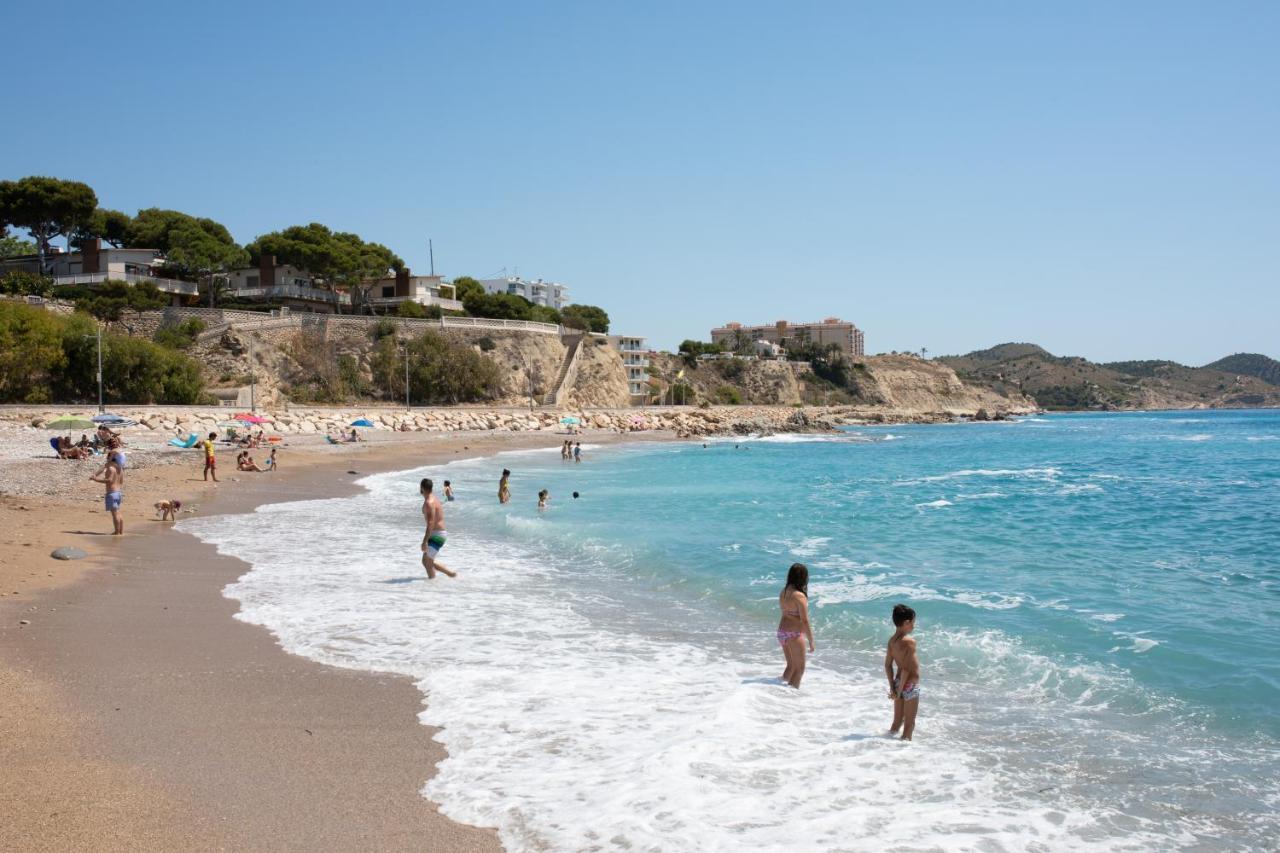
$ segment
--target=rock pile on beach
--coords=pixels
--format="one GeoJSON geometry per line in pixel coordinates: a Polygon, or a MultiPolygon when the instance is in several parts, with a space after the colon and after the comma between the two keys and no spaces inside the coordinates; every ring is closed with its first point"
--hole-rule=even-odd
{"type": "MultiPolygon", "coordinates": [[[[375,431],[418,432],[501,431],[564,431],[566,418],[575,418],[580,428],[625,433],[665,429],[682,437],[830,431],[845,424],[933,422],[952,419],[949,412],[930,413],[849,407],[720,406],[706,408],[616,409],[594,410],[549,409],[523,410],[462,407],[445,409],[385,410],[295,408],[284,411],[261,411],[262,424],[242,427],[241,432],[263,430],[268,433],[302,436],[349,433],[354,420],[366,419],[375,431]]],[[[160,438],[221,433],[234,413],[214,408],[155,407],[144,409],[119,409],[119,413],[139,422],[139,427],[160,438]]],[[[0,419],[16,426],[41,429],[60,412],[13,410],[0,415],[0,419]]]]}

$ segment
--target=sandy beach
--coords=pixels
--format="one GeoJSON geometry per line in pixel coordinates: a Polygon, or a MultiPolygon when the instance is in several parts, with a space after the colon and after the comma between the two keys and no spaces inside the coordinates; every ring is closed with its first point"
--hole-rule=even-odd
{"type": "MultiPolygon", "coordinates": [[[[188,514],[245,513],[264,503],[351,494],[356,476],[560,442],[556,435],[488,432],[450,435],[373,434],[369,442],[337,448],[295,439],[282,453],[279,473],[234,472],[234,449],[219,449],[221,485],[203,483],[198,451],[163,453],[127,472],[125,538],[112,538],[98,485],[87,481],[95,463],[10,457],[0,509],[0,708],[0,805],[7,817],[0,829],[0,849],[500,850],[495,833],[447,821],[420,793],[428,769],[445,755],[417,719],[423,698],[406,678],[335,669],[285,654],[265,630],[234,620],[237,605],[220,594],[247,567],[157,520],[151,506],[157,500],[180,497],[188,514]],[[65,563],[48,556],[56,546],[81,547],[90,557],[65,563]]],[[[620,436],[583,436],[594,444],[620,436]]]]}

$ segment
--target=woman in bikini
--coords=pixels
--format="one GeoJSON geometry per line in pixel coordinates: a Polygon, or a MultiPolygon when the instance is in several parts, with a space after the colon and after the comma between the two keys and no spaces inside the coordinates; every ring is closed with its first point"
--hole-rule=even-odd
{"type": "Polygon", "coordinates": [[[792,687],[798,689],[806,667],[805,639],[810,654],[815,650],[812,627],[809,620],[807,591],[808,581],[808,570],[804,564],[796,563],[790,567],[785,586],[779,597],[781,618],[776,637],[783,650],[786,663],[781,679],[792,687]]]}

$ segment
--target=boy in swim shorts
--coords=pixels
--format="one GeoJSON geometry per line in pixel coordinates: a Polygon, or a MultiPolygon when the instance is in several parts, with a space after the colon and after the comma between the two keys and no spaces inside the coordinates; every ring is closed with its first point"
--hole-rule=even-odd
{"type": "Polygon", "coordinates": [[[915,639],[909,635],[914,631],[916,615],[913,609],[903,604],[895,604],[892,613],[892,620],[895,626],[895,632],[888,642],[884,666],[889,685],[889,697],[894,703],[894,716],[889,734],[893,735],[902,729],[901,740],[912,740],[920,693],[920,670],[915,639]]]}

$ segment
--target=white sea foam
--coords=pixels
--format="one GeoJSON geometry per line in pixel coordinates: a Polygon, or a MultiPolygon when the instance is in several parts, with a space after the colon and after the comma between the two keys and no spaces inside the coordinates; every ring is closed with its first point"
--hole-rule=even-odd
{"type": "MultiPolygon", "coordinates": [[[[553,532],[549,519],[502,515],[506,538],[482,540],[476,517],[450,504],[451,538],[441,558],[463,573],[457,581],[424,581],[417,551],[416,472],[369,478],[370,496],[272,506],[250,516],[196,519],[181,525],[254,566],[226,592],[241,603],[239,618],[269,627],[287,650],[334,665],[407,674],[430,696],[422,721],[436,727],[449,755],[423,790],[452,819],[497,828],[508,850],[760,850],[939,849],[1167,849],[1195,842],[1185,827],[1126,813],[1124,807],[1094,796],[1090,769],[1074,791],[1060,791],[1059,755],[1076,754],[1100,711],[1141,691],[1105,667],[1067,664],[1037,655],[998,631],[925,633],[932,666],[945,662],[961,677],[971,672],[976,687],[927,681],[918,742],[907,746],[878,736],[889,715],[877,658],[857,659],[822,639],[801,693],[770,683],[782,664],[771,633],[710,629],[664,598],[662,607],[629,607],[625,552],[609,542],[577,543],[573,559],[561,565],[541,542],[553,532]],[[1007,726],[1011,715],[1043,715],[1034,727],[1007,726]],[[1039,750],[1044,765],[1025,770],[1022,755],[1039,750]],[[891,819],[909,801],[911,820],[891,819]],[[1062,751],[1039,739],[1061,737],[1062,751]]],[[[778,548],[819,557],[813,587],[817,611],[840,602],[887,597],[949,601],[980,609],[1009,610],[1022,605],[1021,596],[937,589],[893,579],[883,564],[821,554],[831,540],[809,537],[774,541],[778,548]]],[[[1117,778],[1132,778],[1127,760],[1117,778]]]]}
{"type": "Polygon", "coordinates": [[[938,482],[971,477],[982,477],[1016,479],[1053,480],[1061,475],[1061,470],[1053,467],[1035,467],[1020,469],[963,469],[943,474],[926,476],[899,481],[897,485],[907,485],[934,482],[938,482]]]}
{"type": "Polygon", "coordinates": [[[944,499],[938,499],[933,501],[914,504],[916,508],[940,508],[954,505],[951,501],[944,499]]]}
{"type": "Polygon", "coordinates": [[[1124,618],[1124,614],[1120,613],[1098,613],[1090,616],[1090,618],[1097,621],[1110,622],[1114,622],[1124,618]]]}
{"type": "Polygon", "coordinates": [[[1252,442],[1275,441],[1280,440],[1280,436],[1276,435],[1252,435],[1246,437],[1246,440],[1252,442]]]}

